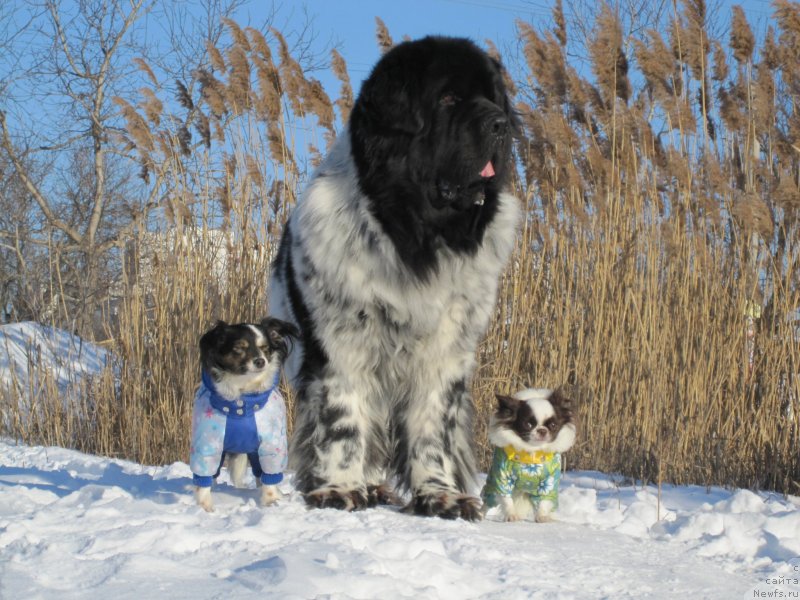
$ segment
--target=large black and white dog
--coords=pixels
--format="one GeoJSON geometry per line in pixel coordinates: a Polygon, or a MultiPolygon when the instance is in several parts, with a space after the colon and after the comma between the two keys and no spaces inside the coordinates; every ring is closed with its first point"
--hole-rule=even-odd
{"type": "Polygon", "coordinates": [[[272,314],[296,323],[302,335],[286,366],[297,393],[295,429],[290,451],[290,467],[296,470],[296,483],[309,505],[351,510],[391,500],[387,478],[394,474],[412,497],[407,509],[419,514],[478,519],[479,500],[468,495],[474,472],[471,383],[476,350],[495,305],[499,275],[511,252],[521,211],[519,201],[504,191],[510,178],[510,156],[514,119],[498,63],[467,39],[430,37],[397,45],[382,58],[362,86],[348,125],[314,176],[287,223],[270,282],[272,314]]]}

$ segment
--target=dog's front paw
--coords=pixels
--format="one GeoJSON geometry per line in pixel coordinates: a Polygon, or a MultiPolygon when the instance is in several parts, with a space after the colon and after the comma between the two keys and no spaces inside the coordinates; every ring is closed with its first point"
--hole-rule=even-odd
{"type": "Polygon", "coordinates": [[[380,484],[378,485],[371,485],[367,487],[368,505],[370,507],[374,507],[380,505],[398,505],[401,503],[399,498],[387,484],[380,484]]]}
{"type": "Polygon", "coordinates": [[[366,489],[355,489],[349,490],[333,486],[327,486],[304,494],[304,498],[308,506],[314,508],[331,508],[348,511],[362,510],[369,505],[369,499],[366,489]]]}
{"type": "Polygon", "coordinates": [[[195,497],[197,504],[207,512],[212,512],[214,511],[210,487],[203,487],[195,486],[195,497]]]}
{"type": "Polygon", "coordinates": [[[517,510],[514,504],[513,499],[509,496],[502,496],[499,500],[500,511],[504,522],[516,522],[522,520],[523,516],[517,510]]]}
{"type": "Polygon", "coordinates": [[[555,508],[554,504],[548,500],[544,500],[539,505],[536,511],[535,520],[538,523],[548,523],[556,521],[556,520],[552,513],[555,508]]]}
{"type": "Polygon", "coordinates": [[[433,493],[416,493],[409,504],[404,508],[404,512],[425,516],[436,516],[447,519],[461,518],[468,521],[478,521],[482,519],[481,502],[479,498],[453,492],[440,491],[433,493]]]}
{"type": "Polygon", "coordinates": [[[283,495],[280,491],[277,486],[271,485],[261,485],[260,504],[265,507],[275,503],[283,498],[283,495]]]}
{"type": "Polygon", "coordinates": [[[534,520],[538,523],[551,523],[557,521],[551,514],[537,514],[534,520]]]}

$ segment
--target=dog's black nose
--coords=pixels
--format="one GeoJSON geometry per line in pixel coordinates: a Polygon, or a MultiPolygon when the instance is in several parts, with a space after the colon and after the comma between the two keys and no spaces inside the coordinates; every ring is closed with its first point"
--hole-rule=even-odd
{"type": "Polygon", "coordinates": [[[254,359],[253,362],[254,366],[259,369],[264,367],[266,363],[265,359],[261,357],[254,359]]]}
{"type": "Polygon", "coordinates": [[[550,431],[545,427],[537,427],[535,431],[536,434],[543,437],[547,435],[550,431]]]}

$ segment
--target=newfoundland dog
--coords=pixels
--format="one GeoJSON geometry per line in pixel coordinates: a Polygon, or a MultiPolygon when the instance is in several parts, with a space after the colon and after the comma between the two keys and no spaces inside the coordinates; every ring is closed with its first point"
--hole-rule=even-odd
{"type": "Polygon", "coordinates": [[[507,97],[500,64],[467,39],[431,37],[399,44],[384,55],[363,84],[347,127],[317,170],[286,225],[270,282],[270,305],[273,315],[296,323],[302,334],[289,359],[286,370],[297,394],[290,465],[296,472],[296,484],[309,505],[351,510],[394,501],[390,476],[412,495],[406,509],[417,514],[480,519],[479,500],[469,494],[474,474],[471,379],[475,364],[475,352],[495,306],[499,275],[511,252],[520,215],[520,201],[506,192],[512,169],[510,157],[515,118],[507,97]]]}

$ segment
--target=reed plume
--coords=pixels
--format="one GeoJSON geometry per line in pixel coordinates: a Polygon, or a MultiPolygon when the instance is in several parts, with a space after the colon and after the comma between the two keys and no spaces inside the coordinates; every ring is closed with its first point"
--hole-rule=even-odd
{"type": "MultiPolygon", "coordinates": [[[[729,485],[800,493],[800,355],[797,314],[800,303],[800,119],[796,118],[800,97],[800,9],[795,2],[775,0],[772,24],[763,37],[754,34],[739,8],[732,11],[730,33],[723,41],[712,35],[704,1],[688,0],[676,5],[675,18],[666,26],[626,40],[618,18],[607,4],[600,11],[589,48],[590,70],[571,65],[561,3],[554,4],[554,30],[542,32],[523,22],[517,26],[525,62],[509,89],[522,126],[515,144],[515,192],[527,210],[514,255],[500,281],[501,294],[488,334],[480,345],[475,380],[477,452],[485,469],[491,452],[485,432],[495,393],[524,386],[570,386],[581,422],[579,442],[569,454],[569,467],[616,472],[645,481],[729,485]]],[[[43,386],[36,398],[17,393],[3,400],[18,418],[35,405],[49,407],[32,426],[2,432],[30,443],[55,443],[151,463],[186,460],[188,405],[198,375],[197,336],[216,319],[251,320],[267,315],[265,286],[282,227],[313,164],[347,118],[354,99],[346,64],[338,52],[331,52],[331,67],[342,88],[333,103],[319,82],[307,74],[280,31],[268,36],[227,22],[229,45],[224,53],[209,44],[209,63],[188,82],[178,82],[174,100],[139,62],[143,84],[137,99],[114,99],[126,127],[117,137],[121,154],[134,153],[162,218],[135,227],[127,241],[116,316],[106,323],[115,364],[85,387],[73,413],[67,413],[55,387],[43,386]]],[[[384,51],[394,45],[383,22],[377,19],[379,46],[384,51]]]]}

